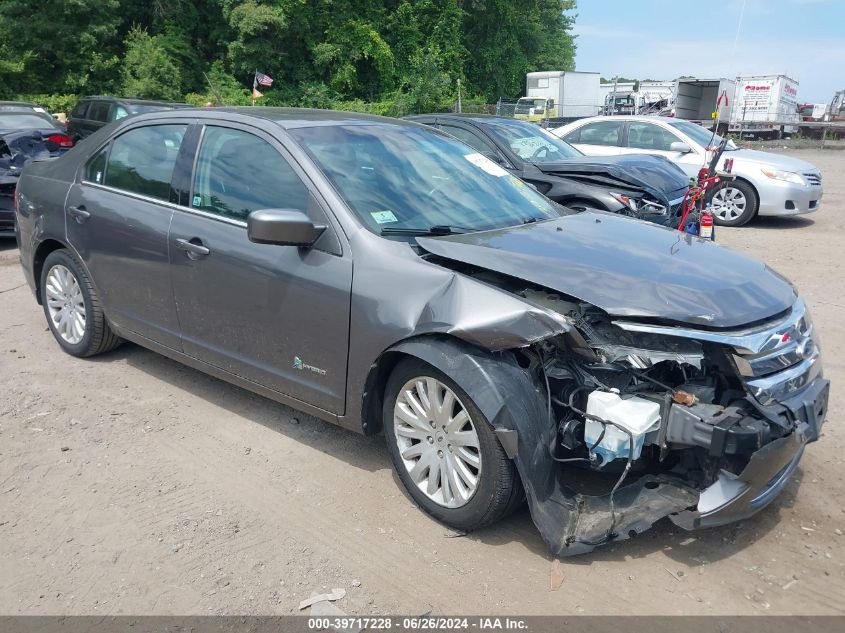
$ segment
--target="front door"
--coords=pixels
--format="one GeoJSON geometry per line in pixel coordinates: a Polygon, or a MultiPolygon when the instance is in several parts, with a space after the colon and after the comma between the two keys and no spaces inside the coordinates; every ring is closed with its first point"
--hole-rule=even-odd
{"type": "Polygon", "coordinates": [[[171,287],[167,235],[174,207],[171,201],[171,183],[174,167],[188,125],[175,123],[150,125],[132,128],[118,136],[89,159],[81,179],[71,187],[66,203],[67,239],[88,268],[108,318],[113,324],[175,349],[179,348],[179,329],[171,287]]]}
{"type": "Polygon", "coordinates": [[[344,413],[352,270],[350,253],[341,253],[331,226],[312,248],[251,243],[247,238],[246,221],[250,211],[269,208],[299,209],[323,225],[329,222],[301,174],[274,139],[250,127],[206,126],[197,157],[189,208],[175,211],[171,228],[172,278],[185,353],[238,376],[336,414],[344,413]]]}
{"type": "Polygon", "coordinates": [[[671,150],[671,144],[676,142],[687,143],[671,131],[659,125],[645,121],[629,121],[624,153],[637,154],[641,153],[665,157],[678,165],[688,176],[695,177],[702,164],[702,157],[694,151],[684,153],[671,150]]]}

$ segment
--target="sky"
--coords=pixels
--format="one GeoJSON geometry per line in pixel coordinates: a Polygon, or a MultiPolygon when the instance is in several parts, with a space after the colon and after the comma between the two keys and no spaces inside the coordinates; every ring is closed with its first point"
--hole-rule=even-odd
{"type": "Polygon", "coordinates": [[[616,75],[639,79],[670,80],[682,75],[710,78],[765,74],[785,74],[799,81],[799,102],[829,103],[835,91],[845,89],[845,0],[579,0],[574,31],[577,35],[576,70],[600,72],[606,79],[616,75]]]}

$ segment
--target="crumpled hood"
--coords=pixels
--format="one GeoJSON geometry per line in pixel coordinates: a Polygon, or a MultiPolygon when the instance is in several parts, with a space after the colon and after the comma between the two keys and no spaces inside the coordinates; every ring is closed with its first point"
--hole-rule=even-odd
{"type": "Polygon", "coordinates": [[[764,319],[789,309],[797,297],[790,283],[759,261],[704,240],[673,230],[609,213],[582,212],[557,219],[496,230],[437,237],[418,237],[417,244],[429,253],[525,280],[591,304],[615,316],[655,318],[714,327],[735,327],[764,319]]]}
{"type": "Polygon", "coordinates": [[[640,154],[617,156],[585,156],[552,163],[535,163],[536,167],[546,174],[572,177],[581,181],[596,184],[613,186],[614,182],[623,187],[641,189],[650,193],[659,200],[667,200],[688,187],[689,179],[679,167],[664,157],[640,154]]]}
{"type": "Polygon", "coordinates": [[[736,149],[738,150],[727,151],[723,154],[723,158],[732,158],[737,162],[751,162],[772,167],[776,169],[799,173],[810,172],[819,172],[819,168],[806,161],[792,157],[774,153],[747,149],[736,149]]]}

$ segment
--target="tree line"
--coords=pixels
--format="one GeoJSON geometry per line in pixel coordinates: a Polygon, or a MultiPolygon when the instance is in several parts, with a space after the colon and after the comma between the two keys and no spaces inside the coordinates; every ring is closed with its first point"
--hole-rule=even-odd
{"type": "Polygon", "coordinates": [[[513,97],[523,95],[526,71],[573,69],[576,44],[572,32],[576,0],[64,0],[1,0],[0,5],[0,99],[36,95],[56,101],[52,108],[85,94],[107,94],[200,102],[217,100],[215,92],[228,104],[250,103],[253,72],[263,72],[274,78],[272,88],[264,89],[260,104],[316,107],[361,106],[385,114],[440,109],[455,102],[459,80],[465,100],[492,103],[500,96],[513,97]]]}

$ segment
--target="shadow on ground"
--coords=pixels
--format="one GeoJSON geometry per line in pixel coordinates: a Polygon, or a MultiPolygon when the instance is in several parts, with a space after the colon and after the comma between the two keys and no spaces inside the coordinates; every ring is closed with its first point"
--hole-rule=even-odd
{"type": "MultiPolygon", "coordinates": [[[[267,428],[357,468],[370,472],[392,467],[381,437],[364,437],[247,391],[128,342],[113,352],[89,360],[93,362],[109,363],[121,361],[175,387],[200,397],[236,415],[263,425],[267,428]]],[[[649,530],[629,540],[609,543],[588,554],[565,559],[569,563],[586,565],[606,561],[621,561],[631,558],[642,558],[658,551],[681,564],[694,567],[732,556],[776,527],[780,520],[781,509],[792,505],[803,473],[799,467],[782,494],[767,508],[748,520],[727,526],[691,532],[683,530],[664,518],[649,530]]],[[[496,524],[461,537],[496,547],[518,541],[537,556],[549,559],[549,552],[532,521],[527,506],[523,505],[516,513],[496,524]]],[[[393,482],[412,504],[412,499],[404,489],[397,475],[393,471],[393,482]]]]}
{"type": "Polygon", "coordinates": [[[757,229],[773,229],[782,230],[806,228],[816,223],[812,218],[803,216],[757,216],[748,226],[757,229]]]}

